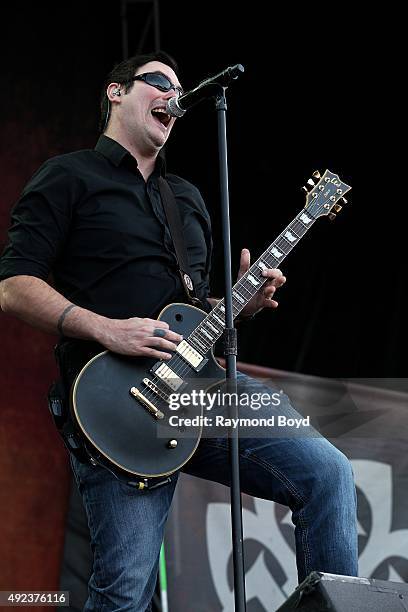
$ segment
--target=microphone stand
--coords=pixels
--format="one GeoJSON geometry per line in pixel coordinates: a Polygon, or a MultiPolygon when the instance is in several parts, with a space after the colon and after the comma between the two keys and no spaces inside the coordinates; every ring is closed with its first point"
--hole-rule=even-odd
{"type": "MultiPolygon", "coordinates": [[[[233,324],[231,261],[229,206],[226,119],[227,104],[225,94],[227,87],[218,85],[215,100],[218,123],[218,138],[221,202],[222,231],[224,250],[225,305],[224,353],[226,362],[227,391],[231,393],[237,393],[237,375],[236,368],[237,346],[237,334],[233,324]]],[[[229,427],[229,451],[231,482],[230,491],[231,505],[232,539],[234,577],[234,590],[235,612],[246,612],[245,577],[243,543],[242,508],[240,481],[239,448],[239,428],[229,427]]],[[[230,407],[230,417],[234,419],[238,418],[238,405],[231,402],[230,407]]]]}

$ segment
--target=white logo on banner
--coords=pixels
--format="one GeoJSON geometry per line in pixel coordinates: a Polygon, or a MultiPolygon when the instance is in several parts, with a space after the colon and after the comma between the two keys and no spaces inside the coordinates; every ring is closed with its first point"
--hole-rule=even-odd
{"type": "MultiPolygon", "coordinates": [[[[257,599],[267,612],[282,605],[293,591],[297,584],[295,556],[281,531],[281,524],[290,525],[294,530],[289,511],[280,524],[277,520],[274,503],[254,498],[254,510],[243,509],[244,539],[258,542],[263,547],[257,558],[246,574],[246,591],[247,601],[257,599]],[[269,569],[265,560],[265,554],[270,554],[279,566],[281,576],[278,582],[269,569]]],[[[392,530],[392,470],[390,465],[376,461],[364,460],[352,461],[357,486],[363,493],[369,505],[372,518],[372,526],[368,535],[359,523],[359,535],[369,536],[359,560],[359,576],[371,577],[377,567],[387,559],[396,556],[408,559],[408,530],[392,530]]],[[[231,561],[230,506],[224,503],[210,503],[207,508],[206,527],[207,547],[213,584],[221,604],[222,612],[234,612],[234,601],[227,570],[231,561]]],[[[404,581],[390,564],[387,580],[404,581]]]]}
{"type": "MultiPolygon", "coordinates": [[[[368,540],[359,558],[359,575],[370,577],[379,565],[389,558],[397,556],[408,560],[408,529],[392,530],[393,505],[392,469],[389,464],[367,460],[356,460],[352,462],[356,484],[365,496],[369,504],[372,518],[371,533],[363,535],[368,535],[368,540]]],[[[388,565],[388,580],[404,582],[403,578],[396,572],[392,565],[388,565]]]]}

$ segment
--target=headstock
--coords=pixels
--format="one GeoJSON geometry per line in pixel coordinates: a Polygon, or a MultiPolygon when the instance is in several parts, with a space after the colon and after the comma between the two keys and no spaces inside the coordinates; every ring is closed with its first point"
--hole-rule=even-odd
{"type": "Polygon", "coordinates": [[[307,194],[305,207],[310,215],[316,219],[321,216],[328,216],[332,221],[347,201],[344,196],[352,187],[340,180],[339,177],[326,169],[322,177],[318,171],[313,172],[314,179],[309,179],[306,184],[310,187],[304,186],[303,188],[307,194]]]}

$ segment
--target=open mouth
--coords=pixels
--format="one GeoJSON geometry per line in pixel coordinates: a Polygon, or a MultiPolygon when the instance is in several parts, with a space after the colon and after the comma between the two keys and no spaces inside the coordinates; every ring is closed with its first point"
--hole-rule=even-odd
{"type": "Polygon", "coordinates": [[[166,112],[164,107],[159,107],[161,108],[153,108],[151,112],[155,119],[159,121],[163,126],[167,128],[171,120],[171,116],[166,112]]]}

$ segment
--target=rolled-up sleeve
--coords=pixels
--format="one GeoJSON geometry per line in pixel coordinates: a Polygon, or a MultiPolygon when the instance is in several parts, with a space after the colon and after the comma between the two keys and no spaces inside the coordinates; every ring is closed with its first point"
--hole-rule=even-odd
{"type": "Polygon", "coordinates": [[[26,186],[19,200],[13,209],[11,217],[11,225],[8,235],[8,241],[0,260],[0,280],[19,275],[30,275],[46,280],[50,273],[67,238],[71,226],[75,204],[80,196],[80,186],[77,178],[73,176],[64,168],[49,160],[39,169],[26,186]]]}

